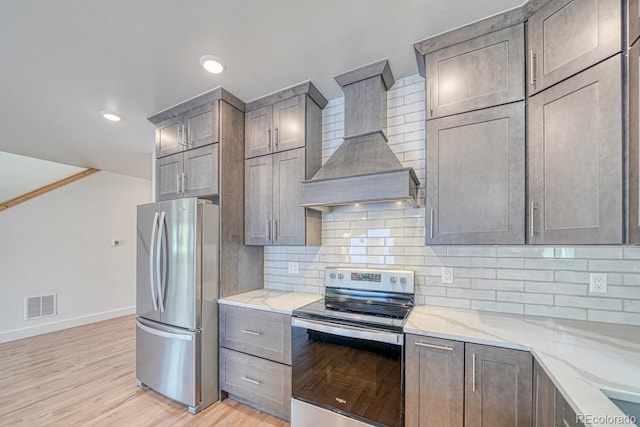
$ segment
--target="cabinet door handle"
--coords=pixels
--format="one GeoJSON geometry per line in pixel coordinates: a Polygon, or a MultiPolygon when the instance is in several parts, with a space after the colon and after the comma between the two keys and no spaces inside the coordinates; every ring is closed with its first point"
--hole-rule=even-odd
{"type": "Polygon", "coordinates": [[[260,332],[248,330],[242,329],[241,332],[246,334],[255,336],[259,336],[263,335],[263,332],[260,332]]]}
{"type": "Polygon", "coordinates": [[[276,219],[273,220],[273,224],[274,232],[273,230],[274,236],[274,240],[277,241],[278,237],[278,220],[276,219]]]}
{"type": "Polygon", "coordinates": [[[476,354],[472,354],[472,391],[475,392],[476,392],[476,354]]]}
{"type": "Polygon", "coordinates": [[[187,146],[187,148],[190,144],[189,137],[189,127],[184,125],[183,126],[183,134],[185,141],[185,146],[187,146]]]}
{"type": "Polygon", "coordinates": [[[183,171],[182,176],[182,180],[181,178],[182,184],[182,193],[186,192],[185,191],[185,174],[183,171]]]}
{"type": "Polygon", "coordinates": [[[530,50],[530,85],[533,85],[532,86],[536,83],[535,68],[536,55],[533,50],[530,50]]]}
{"type": "Polygon", "coordinates": [[[272,145],[271,132],[271,128],[267,129],[268,137],[268,147],[270,153],[272,150],[272,145]]]}
{"type": "Polygon", "coordinates": [[[538,208],[536,207],[535,202],[531,202],[530,205],[530,225],[529,223],[530,231],[530,237],[533,238],[535,234],[534,225],[534,211],[538,208]]]}
{"type": "Polygon", "coordinates": [[[257,385],[261,385],[262,383],[261,381],[252,379],[248,377],[242,376],[241,379],[250,383],[257,385]]]}
{"type": "Polygon", "coordinates": [[[267,227],[267,241],[271,241],[271,221],[269,220],[266,221],[267,227]]]}
{"type": "Polygon", "coordinates": [[[275,132],[275,149],[277,150],[279,142],[279,128],[276,127],[274,130],[275,132]]]}
{"type": "Polygon", "coordinates": [[[444,350],[449,351],[453,351],[454,349],[453,347],[440,345],[432,344],[423,342],[419,341],[421,342],[415,342],[416,347],[417,346],[430,348],[444,350]]]}
{"type": "Polygon", "coordinates": [[[176,174],[176,193],[180,193],[180,174],[176,174]]]}
{"type": "Polygon", "coordinates": [[[430,116],[433,116],[433,82],[430,82],[429,89],[429,106],[430,116]]]}
{"type": "Polygon", "coordinates": [[[433,239],[434,235],[434,209],[431,209],[430,212],[430,234],[429,232],[430,239],[433,239]]]}

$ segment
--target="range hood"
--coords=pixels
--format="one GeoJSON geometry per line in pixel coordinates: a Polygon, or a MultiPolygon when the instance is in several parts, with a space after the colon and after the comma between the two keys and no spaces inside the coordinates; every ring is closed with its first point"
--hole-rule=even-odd
{"type": "Polygon", "coordinates": [[[328,210],[333,206],[359,203],[386,202],[396,201],[414,207],[418,206],[416,200],[419,181],[413,169],[404,167],[397,158],[387,144],[386,132],[387,116],[387,90],[395,83],[387,60],[383,60],[334,77],[345,93],[345,136],[342,144],[311,179],[303,181],[303,206],[318,210],[328,210]]]}

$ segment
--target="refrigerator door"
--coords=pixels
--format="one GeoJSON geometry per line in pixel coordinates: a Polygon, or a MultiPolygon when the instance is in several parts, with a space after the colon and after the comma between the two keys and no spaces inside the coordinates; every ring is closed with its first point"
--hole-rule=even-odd
{"type": "Polygon", "coordinates": [[[160,216],[161,220],[159,236],[161,249],[158,253],[161,261],[161,275],[159,291],[160,295],[159,304],[161,312],[160,321],[166,324],[187,329],[194,330],[200,327],[200,303],[201,295],[199,265],[202,218],[198,200],[192,198],[165,201],[160,203],[160,216]]]}
{"type": "Polygon", "coordinates": [[[194,413],[198,411],[201,400],[200,391],[200,353],[201,337],[199,332],[191,332],[148,321],[138,318],[136,324],[136,375],[138,382],[143,384],[168,397],[189,406],[189,410],[194,413]]]}
{"type": "Polygon", "coordinates": [[[137,242],[136,246],[137,256],[136,301],[136,314],[147,319],[160,321],[160,313],[157,302],[157,276],[156,272],[157,268],[156,249],[157,243],[159,212],[159,204],[153,203],[137,206],[137,242]]]}

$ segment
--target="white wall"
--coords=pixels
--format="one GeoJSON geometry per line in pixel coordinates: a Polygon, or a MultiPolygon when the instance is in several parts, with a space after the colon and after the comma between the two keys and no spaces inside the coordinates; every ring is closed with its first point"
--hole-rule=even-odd
{"type": "MultiPolygon", "coordinates": [[[[391,209],[379,206],[341,207],[330,213],[323,214],[323,247],[265,247],[265,287],[323,294],[323,274],[326,266],[346,266],[378,268],[404,268],[416,271],[417,304],[457,307],[491,311],[640,325],[640,248],[631,246],[425,246],[425,221],[424,196],[423,192],[418,209],[391,209]],[[587,292],[590,272],[605,272],[608,276],[608,295],[591,295],[587,292]],[[453,267],[455,283],[447,285],[441,283],[441,266],[453,267]],[[288,261],[299,261],[299,275],[292,275],[287,272],[288,261]]],[[[425,151],[424,80],[416,75],[398,81],[388,93],[388,144],[403,164],[414,168],[423,186],[425,173],[424,156],[425,151]]],[[[344,129],[344,98],[331,100],[323,112],[323,157],[325,161],[341,143],[344,129]]]]}
{"type": "Polygon", "coordinates": [[[151,181],[102,171],[1,212],[0,213],[0,342],[8,341],[127,314],[135,313],[136,247],[136,206],[151,200],[151,181]],[[24,297],[57,293],[57,316],[24,321],[24,297]],[[121,247],[111,247],[112,239],[121,239],[121,247]]]}

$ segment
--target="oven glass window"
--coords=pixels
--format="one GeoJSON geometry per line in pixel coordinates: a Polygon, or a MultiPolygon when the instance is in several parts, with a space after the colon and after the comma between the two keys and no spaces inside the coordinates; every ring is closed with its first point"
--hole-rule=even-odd
{"type": "Polygon", "coordinates": [[[292,386],[293,396],[301,400],[338,412],[387,426],[402,426],[402,397],[401,392],[402,370],[402,346],[340,336],[293,326],[292,369],[292,386]]]}

